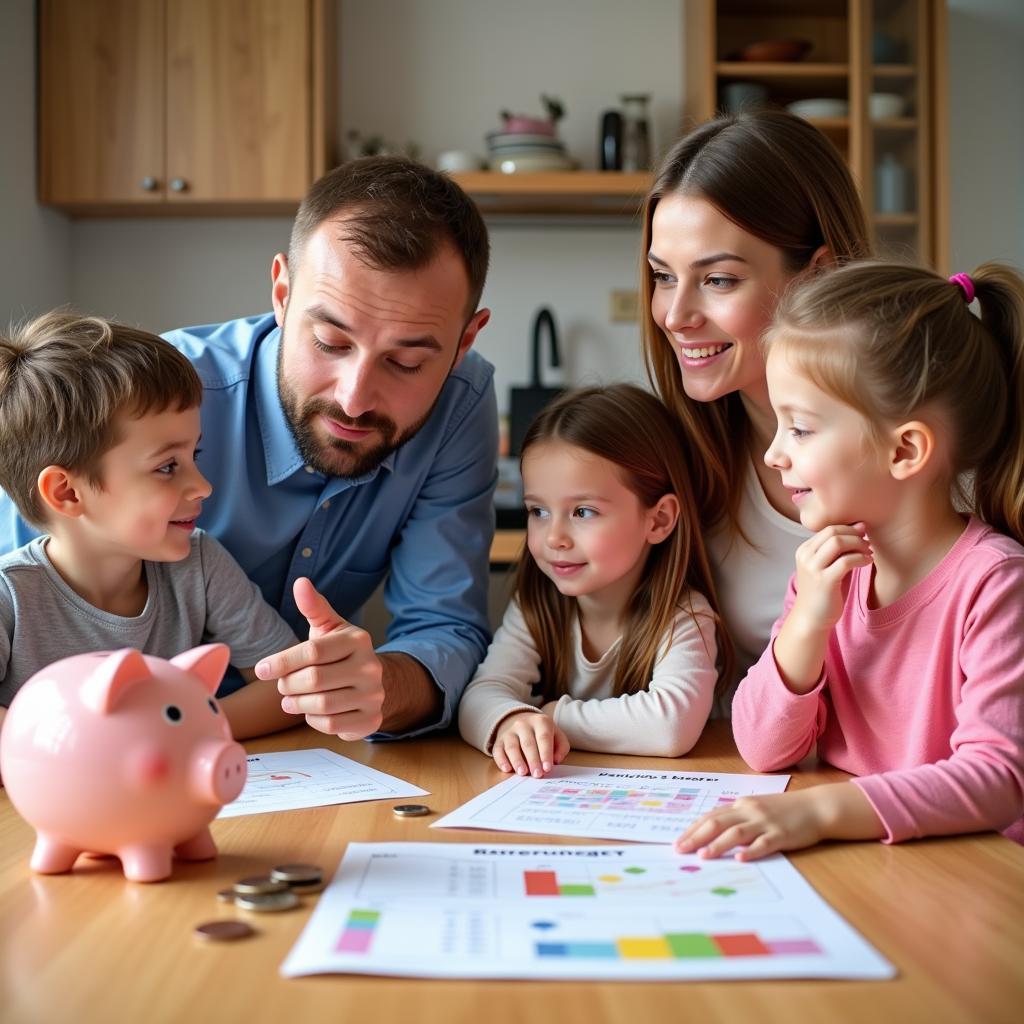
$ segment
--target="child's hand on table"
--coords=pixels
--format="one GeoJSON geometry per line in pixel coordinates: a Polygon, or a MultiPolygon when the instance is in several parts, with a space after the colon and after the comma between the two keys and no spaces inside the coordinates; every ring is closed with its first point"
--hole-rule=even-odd
{"type": "Polygon", "coordinates": [[[736,861],[752,861],[776,852],[812,846],[825,839],[858,839],[881,838],[885,831],[868,799],[856,785],[845,782],[818,786],[787,793],[742,797],[730,805],[708,813],[693,824],[674,843],[676,851],[682,853],[697,853],[704,858],[717,857],[737,846],[736,861]]]}
{"type": "Polygon", "coordinates": [[[541,777],[549,771],[553,765],[561,763],[569,751],[570,745],[563,731],[545,714],[532,711],[512,713],[499,724],[493,745],[492,754],[496,764],[504,772],[515,772],[520,775],[531,774],[536,777],[541,777]]]}

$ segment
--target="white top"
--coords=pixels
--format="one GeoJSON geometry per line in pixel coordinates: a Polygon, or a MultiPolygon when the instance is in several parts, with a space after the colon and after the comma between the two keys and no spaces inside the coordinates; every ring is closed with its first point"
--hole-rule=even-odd
{"type": "Polygon", "coordinates": [[[673,623],[671,640],[662,648],[646,691],[612,697],[616,665],[622,641],[621,635],[596,663],[584,656],[578,619],[573,621],[574,664],[568,694],[546,704],[539,692],[540,656],[517,602],[512,600],[486,656],[459,704],[459,728],[464,739],[489,755],[499,723],[511,713],[522,711],[538,712],[544,705],[567,737],[572,748],[620,754],[677,757],[687,753],[697,741],[710,714],[717,676],[715,618],[704,596],[691,591],[687,610],[680,610],[673,623]]]}
{"type": "Polygon", "coordinates": [[[739,522],[748,541],[722,527],[708,537],[708,552],[725,627],[734,645],[735,661],[733,672],[716,702],[715,717],[727,717],[735,688],[751,666],[756,663],[768,644],[773,624],[781,614],[789,580],[794,571],[796,549],[813,534],[801,524],[788,519],[771,506],[763,490],[752,462],[748,460],[743,496],[739,509],[739,522]]]}

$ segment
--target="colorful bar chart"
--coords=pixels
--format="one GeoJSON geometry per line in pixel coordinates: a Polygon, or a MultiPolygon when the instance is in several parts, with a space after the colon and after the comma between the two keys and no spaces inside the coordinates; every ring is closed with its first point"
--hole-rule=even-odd
{"type": "Polygon", "coordinates": [[[381,914],[377,911],[353,908],[350,912],[336,946],[336,951],[347,953],[368,953],[370,949],[381,914]]]}
{"type": "Polygon", "coordinates": [[[786,955],[822,955],[824,950],[812,939],[789,939],[773,940],[763,939],[753,932],[715,934],[701,933],[671,933],[660,936],[621,937],[608,942],[579,941],[557,942],[547,941],[535,943],[536,955],[543,958],[558,957],[640,960],[686,959],[786,955]]]}
{"type": "Polygon", "coordinates": [[[559,883],[556,872],[548,870],[523,871],[525,892],[526,896],[596,896],[594,885],[581,883],[571,883],[567,884],[559,883]]]}

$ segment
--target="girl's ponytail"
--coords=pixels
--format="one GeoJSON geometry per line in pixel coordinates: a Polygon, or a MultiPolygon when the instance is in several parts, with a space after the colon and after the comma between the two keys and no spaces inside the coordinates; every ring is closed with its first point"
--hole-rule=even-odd
{"type": "Polygon", "coordinates": [[[982,265],[970,277],[980,311],[980,320],[999,348],[1005,364],[1008,403],[1001,437],[977,464],[974,483],[974,503],[977,514],[993,527],[1024,544],[1024,279],[1007,265],[990,262],[982,265]]]}

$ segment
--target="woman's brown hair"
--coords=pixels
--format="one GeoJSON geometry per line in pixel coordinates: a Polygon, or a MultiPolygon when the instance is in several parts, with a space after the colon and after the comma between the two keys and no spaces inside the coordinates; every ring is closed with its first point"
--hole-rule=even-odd
{"type": "MultiPolygon", "coordinates": [[[[623,483],[637,496],[645,508],[652,508],[665,494],[675,494],[681,508],[677,525],[663,542],[651,546],[638,588],[631,597],[613,685],[615,696],[647,690],[656,662],[671,639],[671,627],[681,607],[690,611],[688,591],[703,593],[717,616],[719,609],[678,431],[668,410],[653,394],[633,385],[619,384],[575,390],[562,395],[540,413],[524,437],[521,458],[539,443],[561,441],[607,460],[617,467],[623,483]]],[[[516,569],[514,591],[528,628],[540,652],[540,680],[546,698],[553,699],[567,692],[573,663],[572,628],[577,612],[575,600],[561,594],[528,553],[524,553],[516,569]]],[[[719,627],[720,679],[726,677],[732,660],[731,646],[719,627]]]]}
{"type": "Polygon", "coordinates": [[[897,425],[930,408],[939,410],[948,427],[952,476],[958,483],[971,473],[974,479],[958,500],[991,526],[1024,544],[1024,279],[1017,271],[998,263],[985,263],[970,275],[965,285],[951,282],[929,270],[909,265],[864,261],[794,287],[781,302],[767,343],[784,346],[787,361],[821,388],[857,410],[876,426],[897,425]],[[973,315],[967,301],[973,291],[980,315],[973,315]]]}
{"type": "Polygon", "coordinates": [[[643,313],[643,352],[648,375],[657,392],[683,426],[685,449],[703,526],[710,528],[724,521],[736,530],[750,443],[750,424],[739,394],[732,393],[710,403],[696,402],[684,393],[675,352],[651,316],[653,282],[647,256],[651,246],[653,214],[660,200],[669,195],[702,197],[743,230],[780,249],[787,268],[794,274],[806,269],[822,245],[836,264],[871,254],[866,220],[852,177],[844,161],[828,139],[805,120],[781,111],[760,111],[720,117],[703,124],[678,141],[664,160],[644,203],[641,285],[643,313]]]}

